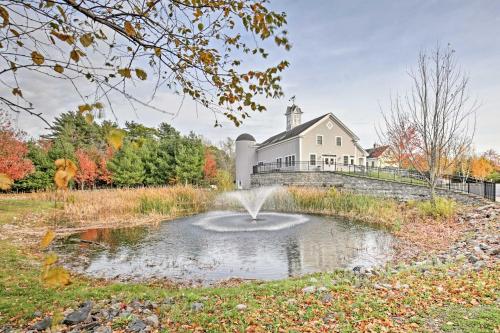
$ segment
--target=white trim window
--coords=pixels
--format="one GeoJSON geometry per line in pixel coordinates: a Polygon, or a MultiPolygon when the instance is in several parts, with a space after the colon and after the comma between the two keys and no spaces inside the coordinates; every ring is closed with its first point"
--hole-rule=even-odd
{"type": "Polygon", "coordinates": [[[310,154],[309,162],[311,166],[315,166],[316,164],[316,154],[310,154]]]}
{"type": "Polygon", "coordinates": [[[336,146],[342,146],[342,137],[338,136],[336,136],[336,146]]]}
{"type": "Polygon", "coordinates": [[[349,156],[347,155],[343,155],[343,163],[344,165],[348,165],[349,163],[349,156]]]}
{"type": "Polygon", "coordinates": [[[316,142],[318,145],[322,145],[323,143],[323,135],[317,135],[316,138],[316,142]]]}
{"type": "Polygon", "coordinates": [[[287,155],[289,156],[285,156],[285,167],[295,166],[295,155],[287,155]]]}
{"type": "Polygon", "coordinates": [[[282,158],[280,157],[276,159],[276,165],[278,169],[281,169],[282,165],[282,158]]]}

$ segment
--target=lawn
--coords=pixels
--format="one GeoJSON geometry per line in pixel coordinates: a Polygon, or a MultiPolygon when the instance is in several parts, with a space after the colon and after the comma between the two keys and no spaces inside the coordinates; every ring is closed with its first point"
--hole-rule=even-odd
{"type": "MultiPolygon", "coordinates": [[[[0,326],[26,327],[36,321],[32,313],[39,311],[53,317],[55,329],[64,311],[90,299],[96,303],[96,307],[106,308],[110,299],[122,308],[134,300],[155,302],[158,306],[155,310],[163,332],[371,332],[422,332],[438,330],[454,332],[491,332],[499,328],[498,299],[500,274],[498,266],[486,266],[479,270],[464,269],[465,258],[447,263],[388,266],[372,275],[357,275],[349,271],[337,271],[278,281],[239,283],[200,288],[186,288],[164,283],[118,283],[73,276],[71,285],[51,289],[42,284],[40,275],[43,253],[35,246],[27,246],[4,238],[0,243],[0,326]],[[192,309],[194,301],[204,305],[198,312],[192,309]],[[309,293],[302,288],[316,286],[316,291],[309,293]],[[245,304],[245,310],[237,310],[237,304],[245,304]]],[[[449,218],[428,218],[416,208],[390,200],[337,192],[335,190],[290,188],[287,195],[271,200],[269,208],[324,214],[341,214],[356,216],[368,223],[385,220],[389,230],[412,244],[411,251],[415,252],[417,246],[434,250],[448,246],[459,236],[462,227],[449,218]],[[367,212],[378,217],[373,221],[361,213],[367,212]]],[[[68,220],[73,213],[79,220],[64,225],[84,225],[92,221],[84,215],[90,212],[92,218],[107,205],[99,202],[99,195],[116,195],[103,222],[119,218],[128,223],[125,218],[162,213],[168,216],[185,214],[185,208],[195,204],[201,212],[205,206],[201,201],[210,199],[209,194],[189,189],[179,189],[168,198],[156,190],[137,192],[85,192],[68,194],[63,205],[55,210],[53,201],[38,196],[26,197],[5,197],[1,199],[0,222],[22,224],[25,217],[29,226],[41,224],[39,228],[44,229],[53,223],[46,216],[63,216],[68,220]],[[120,204],[124,197],[136,199],[120,204]],[[40,217],[40,222],[35,223],[32,214],[40,217]]],[[[109,325],[115,330],[125,328],[133,318],[129,315],[115,317],[109,325]]]]}

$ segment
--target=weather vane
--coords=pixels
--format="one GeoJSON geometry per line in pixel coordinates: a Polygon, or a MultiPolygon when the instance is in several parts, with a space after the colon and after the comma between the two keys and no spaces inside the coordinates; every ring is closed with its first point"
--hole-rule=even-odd
{"type": "Polygon", "coordinates": [[[292,105],[295,105],[295,101],[296,97],[294,94],[289,100],[290,101],[292,101],[292,105]]]}

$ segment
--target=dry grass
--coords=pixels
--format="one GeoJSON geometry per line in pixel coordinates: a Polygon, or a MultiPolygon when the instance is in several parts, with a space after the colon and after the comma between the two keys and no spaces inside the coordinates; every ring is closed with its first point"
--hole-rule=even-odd
{"type": "Polygon", "coordinates": [[[86,191],[45,192],[24,194],[14,194],[3,196],[2,199],[23,201],[30,200],[34,202],[52,202],[57,209],[45,210],[42,215],[37,215],[37,222],[27,214],[18,218],[19,223],[42,226],[50,226],[62,229],[94,226],[126,226],[142,224],[148,222],[169,219],[199,213],[205,211],[214,197],[213,192],[188,186],[175,186],[173,187],[141,188],[131,189],[110,189],[86,191]],[[155,203],[152,207],[149,203],[155,203]]]}

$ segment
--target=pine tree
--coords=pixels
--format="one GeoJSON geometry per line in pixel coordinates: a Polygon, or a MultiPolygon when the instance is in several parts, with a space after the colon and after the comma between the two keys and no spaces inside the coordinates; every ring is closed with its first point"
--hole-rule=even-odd
{"type": "Polygon", "coordinates": [[[143,183],[145,175],[143,162],[137,151],[131,143],[126,143],[114,156],[108,163],[108,168],[112,174],[112,180],[115,185],[120,186],[135,186],[143,183]]]}

